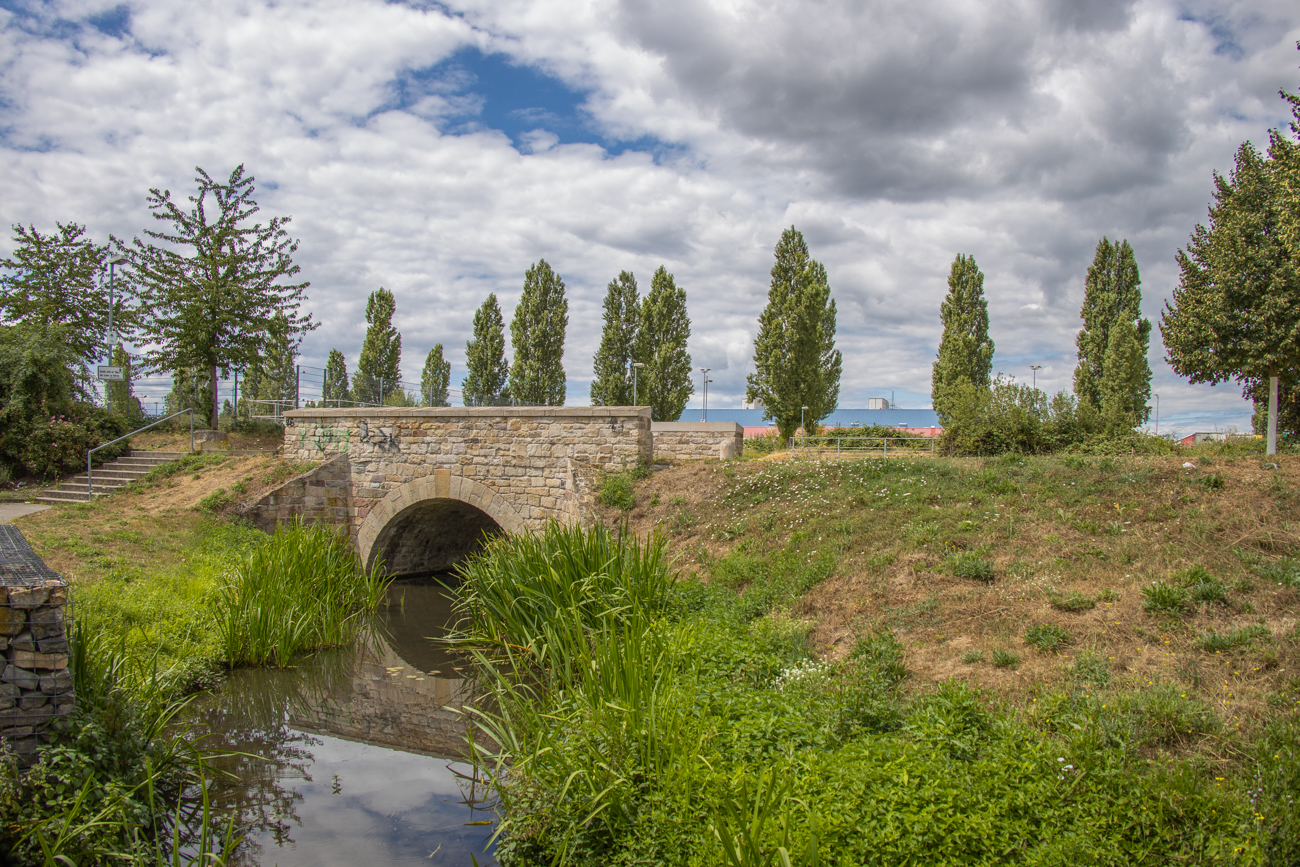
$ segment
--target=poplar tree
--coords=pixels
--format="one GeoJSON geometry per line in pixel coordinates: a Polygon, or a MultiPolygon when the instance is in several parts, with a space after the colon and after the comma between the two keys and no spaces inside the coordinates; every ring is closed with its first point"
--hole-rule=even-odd
{"type": "Polygon", "coordinates": [[[324,376],[323,399],[326,406],[339,406],[343,403],[350,401],[349,381],[345,358],[342,352],[336,349],[331,349],[328,358],[324,376]]]}
{"type": "Polygon", "coordinates": [[[784,231],[776,247],[767,305],[760,316],[754,355],[755,372],[748,376],[747,401],[761,401],[765,409],[764,419],[773,419],[783,440],[791,438],[800,424],[801,406],[809,407],[803,418],[807,430],[813,430],[837,407],[842,363],[841,353],[835,349],[836,311],[823,265],[810,257],[803,235],[793,227],[784,231]]]}
{"type": "Polygon", "coordinates": [[[1133,323],[1140,349],[1141,362],[1139,375],[1126,378],[1135,391],[1124,403],[1140,407],[1137,424],[1145,422],[1149,414],[1151,372],[1146,359],[1152,322],[1141,318],[1140,278],[1133,251],[1126,239],[1114,244],[1104,237],[1097,245],[1093,264],[1089,267],[1085,282],[1085,294],[1081,314],[1084,324],[1077,336],[1078,362],[1074,376],[1074,389],[1081,402],[1086,400],[1095,410],[1101,407],[1106,355],[1110,344],[1110,331],[1119,321],[1128,320],[1133,323]]]}
{"type": "Polygon", "coordinates": [[[987,305],[983,291],[984,276],[972,256],[958,254],[952,264],[948,281],[949,291],[941,306],[942,336],[937,357],[932,369],[932,404],[942,423],[948,420],[958,385],[969,385],[980,391],[990,388],[994,344],[989,335],[989,321],[987,305]]]}
{"type": "Polygon", "coordinates": [[[395,312],[395,300],[392,293],[382,287],[369,295],[365,315],[368,325],[353,381],[352,391],[355,400],[364,404],[383,405],[388,397],[399,390],[401,347],[401,335],[392,323],[395,312]]]}
{"type": "MultiPolygon", "coordinates": [[[[272,319],[257,369],[256,398],[266,401],[274,401],[279,411],[296,407],[298,392],[296,363],[298,342],[290,324],[284,316],[277,316],[272,319]]],[[[272,407],[266,405],[260,410],[264,413],[271,413],[272,407]]]]}
{"type": "Polygon", "coordinates": [[[543,258],[527,270],[521,297],[511,322],[511,339],[514,356],[510,371],[510,396],[524,405],[563,406],[566,398],[565,377],[562,358],[567,326],[567,300],[562,279],[543,258]]]}
{"type": "Polygon", "coordinates": [[[462,383],[462,397],[465,406],[490,406],[508,396],[507,381],[509,367],[505,357],[504,321],[495,293],[490,293],[475,314],[473,322],[473,336],[466,346],[466,362],[468,373],[462,383]]]}
{"type": "Polygon", "coordinates": [[[253,198],[253,180],[240,164],[224,183],[213,180],[203,169],[197,168],[198,195],[189,197],[191,208],[184,210],[173,201],[170,191],[151,189],[146,201],[156,220],[171,225],[168,231],[144,231],[145,235],[163,247],[134,238],[130,245],[117,242],[115,252],[128,260],[128,273],[139,292],[141,310],[148,316],[142,327],[151,341],[143,359],[151,369],[171,370],[195,368],[206,370],[211,405],[208,411],[208,425],[216,425],[219,411],[218,377],[252,366],[263,351],[274,318],[281,315],[293,337],[315,328],[310,315],[298,316],[308,282],[287,282],[301,271],[291,258],[299,246],[287,233],[288,217],[273,217],[266,223],[249,223],[260,210],[253,198]]]}
{"type": "Polygon", "coordinates": [[[594,378],[589,392],[593,406],[629,406],[634,398],[632,376],[629,369],[637,336],[640,312],[637,283],[632,272],[622,271],[617,278],[608,284],[604,305],[604,326],[601,342],[593,360],[594,378]]]}
{"type": "MultiPolygon", "coordinates": [[[[110,246],[95,244],[85,233],[84,227],[75,223],[55,223],[55,231],[44,235],[33,226],[13,225],[14,250],[10,257],[0,261],[0,320],[10,324],[24,324],[39,334],[53,325],[63,326],[59,336],[87,367],[103,360],[107,354],[109,297],[106,272],[110,246]]],[[[115,300],[113,318],[114,330],[119,337],[130,338],[135,330],[137,312],[132,282],[119,272],[114,283],[115,300]]]]}
{"type": "Polygon", "coordinates": [[[451,364],[444,359],[443,344],[437,343],[429,352],[422,372],[420,401],[424,405],[432,407],[449,407],[448,394],[451,364]]]}
{"type": "Polygon", "coordinates": [[[1146,418],[1146,388],[1150,374],[1134,320],[1122,318],[1112,326],[1103,365],[1103,376],[1100,386],[1100,407],[1102,423],[1106,437],[1116,437],[1129,433],[1146,418]]]}
{"type": "MultiPolygon", "coordinates": [[[[1228,178],[1215,173],[1214,202],[1209,209],[1209,226],[1197,225],[1185,250],[1179,250],[1180,281],[1162,315],[1161,329],[1169,363],[1176,372],[1194,382],[1238,381],[1246,393],[1262,403],[1267,395],[1268,411],[1266,452],[1276,453],[1280,383],[1300,379],[1300,232],[1295,225],[1300,208],[1300,171],[1296,145],[1273,130],[1267,159],[1247,141],[1237,151],[1234,170],[1228,178]]],[[[1291,94],[1284,94],[1291,102],[1298,122],[1300,105],[1291,94]]]]}
{"type": "Polygon", "coordinates": [[[653,276],[651,289],[640,306],[639,320],[632,359],[646,365],[638,374],[638,402],[652,407],[652,419],[658,421],[675,421],[679,419],[693,391],[692,361],[687,349],[691,326],[686,304],[686,291],[675,284],[674,277],[661,265],[653,276]]]}

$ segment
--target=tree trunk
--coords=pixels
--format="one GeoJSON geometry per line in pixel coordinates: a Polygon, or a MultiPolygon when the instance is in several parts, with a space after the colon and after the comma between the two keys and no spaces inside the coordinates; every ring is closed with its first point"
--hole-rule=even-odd
{"type": "Polygon", "coordinates": [[[1270,371],[1268,421],[1267,428],[1266,455],[1275,455],[1277,442],[1277,423],[1279,388],[1279,376],[1274,372],[1270,371]]]}
{"type": "Polygon", "coordinates": [[[218,381],[217,366],[214,364],[211,368],[211,382],[212,400],[211,411],[209,421],[209,430],[216,430],[218,426],[219,413],[220,407],[218,389],[218,381]]]}

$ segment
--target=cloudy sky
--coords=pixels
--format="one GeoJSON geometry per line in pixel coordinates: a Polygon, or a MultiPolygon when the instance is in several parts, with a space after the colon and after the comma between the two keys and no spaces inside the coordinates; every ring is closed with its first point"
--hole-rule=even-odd
{"type": "MultiPolygon", "coordinates": [[[[1128,238],[1139,256],[1146,314],[1156,319],[1178,278],[1173,255],[1206,212],[1214,170],[1229,170],[1234,149],[1288,120],[1277,90],[1300,87],[1300,8],[1293,0],[1112,2],[1108,0],[753,2],[746,0],[387,3],[376,0],[135,0],[130,3],[0,0],[0,220],[52,229],[55,220],[84,222],[95,238],[137,235],[152,222],[144,202],[149,187],[192,192],[195,165],[222,176],[240,162],[256,177],[263,213],[290,215],[318,329],[303,344],[303,364],[320,365],[334,346],[354,364],[363,337],[365,296],[382,284],[396,294],[406,377],[416,381],[427,349],[443,342],[459,384],[474,309],[493,290],[510,317],[528,265],[543,256],[564,276],[571,302],[565,367],[571,404],[586,403],[605,286],[622,268],[634,271],[645,291],[654,268],[664,263],[688,293],[694,365],[712,367],[711,406],[740,406],[774,246],[784,226],[797,225],[827,269],[839,310],[839,344],[845,354],[842,407],[894,392],[901,406],[926,407],[948,265],[958,251],[974,255],[985,274],[997,369],[1026,380],[1037,363],[1040,388],[1069,388],[1084,275],[1099,237],[1128,238]]],[[[1249,409],[1234,386],[1188,386],[1169,370],[1157,339],[1150,354],[1164,426],[1248,426],[1249,409]]]]}

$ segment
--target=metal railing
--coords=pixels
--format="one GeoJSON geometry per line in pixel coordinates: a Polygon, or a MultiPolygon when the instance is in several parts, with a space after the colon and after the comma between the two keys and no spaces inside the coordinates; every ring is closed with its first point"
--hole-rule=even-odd
{"type": "Polygon", "coordinates": [[[823,460],[849,458],[903,456],[920,456],[933,457],[936,453],[937,438],[929,437],[855,437],[798,436],[790,438],[790,460],[800,459],[823,460]]]}
{"type": "Polygon", "coordinates": [[[190,417],[190,452],[194,452],[194,409],[184,409],[178,412],[144,426],[125,435],[95,447],[87,451],[87,469],[88,501],[93,499],[92,455],[95,452],[108,447],[184,414],[188,413],[190,417]]]}

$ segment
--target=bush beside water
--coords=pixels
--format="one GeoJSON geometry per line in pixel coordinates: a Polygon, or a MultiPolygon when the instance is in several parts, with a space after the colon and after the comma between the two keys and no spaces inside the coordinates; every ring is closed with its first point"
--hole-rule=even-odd
{"type": "Polygon", "coordinates": [[[477,715],[479,725],[502,749],[482,756],[493,767],[502,813],[497,858],[501,864],[776,864],[852,864],[1131,864],[1158,851],[1163,862],[1265,863],[1265,852],[1291,853],[1297,843],[1278,790],[1300,772],[1294,748],[1271,761],[1268,786],[1250,801],[1234,786],[1213,788],[1191,764],[1148,766],[1142,749],[1214,733],[1219,723],[1210,709],[1164,683],[1114,702],[1092,694],[1110,678],[1101,661],[1081,667],[1081,691],[1044,695],[1028,717],[1000,708],[979,692],[955,681],[906,697],[902,650],[888,631],[869,632],[842,661],[811,659],[798,620],[754,610],[751,599],[779,606],[830,570],[730,555],[710,565],[710,583],[670,575],[661,538],[638,544],[598,528],[589,533],[552,527],[543,536],[495,541],[465,572],[466,598],[458,644],[472,649],[492,699],[477,715]],[[523,592],[505,592],[517,580],[523,592]]]}

